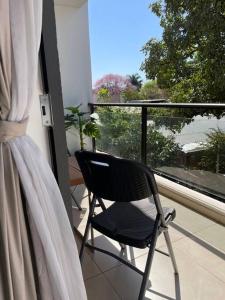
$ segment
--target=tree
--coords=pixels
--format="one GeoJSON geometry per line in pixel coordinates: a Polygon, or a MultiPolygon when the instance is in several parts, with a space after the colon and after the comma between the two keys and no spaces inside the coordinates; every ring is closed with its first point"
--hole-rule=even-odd
{"type": "MultiPolygon", "coordinates": [[[[141,158],[141,135],[140,112],[136,109],[123,109],[116,107],[110,107],[106,108],[101,108],[97,110],[102,124],[101,129],[101,138],[97,140],[97,148],[100,150],[129,159],[140,160],[141,158]]],[[[147,129],[147,163],[154,167],[167,166],[173,164],[176,160],[177,154],[180,148],[173,138],[174,137],[166,137],[156,129],[153,125],[149,125],[147,129]]]]}
{"type": "Polygon", "coordinates": [[[106,95],[105,100],[112,100],[112,98],[118,100],[116,101],[120,101],[121,96],[120,98],[122,92],[127,89],[130,88],[135,88],[130,82],[128,78],[120,75],[110,74],[106,74],[108,75],[105,75],[100,79],[96,81],[94,88],[94,93],[96,94],[97,98],[101,100],[102,92],[103,91],[104,91],[103,95],[106,95]],[[100,97],[97,96],[101,95],[100,96],[100,97]]]}
{"type": "Polygon", "coordinates": [[[163,29],[163,35],[162,40],[150,39],[144,47],[145,60],[142,65],[141,69],[146,73],[147,78],[155,80],[157,77],[157,82],[160,88],[167,89],[170,91],[170,99],[174,102],[224,102],[225,87],[225,1],[215,0],[192,0],[188,1],[178,0],[158,0],[150,5],[151,11],[160,18],[160,23],[163,29]]]}
{"type": "Polygon", "coordinates": [[[129,78],[131,84],[136,87],[138,91],[141,89],[143,80],[141,78],[139,74],[138,73],[134,73],[136,74],[128,75],[128,79],[129,78]]]}
{"type": "Polygon", "coordinates": [[[207,139],[206,143],[204,147],[205,149],[204,154],[200,162],[200,167],[204,169],[205,170],[211,171],[215,173],[221,173],[225,174],[225,132],[218,128],[219,129],[212,129],[212,131],[208,134],[207,135],[207,139]]]}
{"type": "Polygon", "coordinates": [[[156,80],[150,80],[143,84],[143,85],[141,88],[140,93],[142,98],[147,100],[148,99],[163,99],[168,98],[168,96],[166,90],[160,89],[158,85],[156,80]]]}
{"type": "Polygon", "coordinates": [[[109,89],[105,88],[107,87],[101,87],[103,88],[99,88],[97,92],[97,100],[104,102],[107,102],[111,97],[109,89]]]}
{"type": "Polygon", "coordinates": [[[122,99],[126,102],[133,100],[139,100],[143,99],[142,95],[141,94],[137,89],[131,88],[127,88],[126,90],[122,91],[121,95],[122,99]]]}

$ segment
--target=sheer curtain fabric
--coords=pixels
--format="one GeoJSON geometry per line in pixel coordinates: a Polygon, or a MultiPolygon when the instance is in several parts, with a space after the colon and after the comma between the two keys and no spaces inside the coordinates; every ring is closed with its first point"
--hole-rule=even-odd
{"type": "MultiPolygon", "coordinates": [[[[19,137],[8,139],[7,143],[12,153],[26,199],[29,224],[33,243],[38,273],[38,280],[40,287],[40,293],[41,299],[68,300],[76,299],[79,300],[86,299],[86,294],[77,250],[73,235],[61,195],[54,177],[50,168],[37,147],[29,136],[20,136],[19,137]]],[[[11,122],[22,122],[28,119],[34,91],[37,80],[38,56],[41,32],[42,18],[42,0],[0,0],[0,4],[8,2],[10,29],[11,53],[10,52],[11,76],[4,82],[10,98],[10,108],[7,114],[6,119],[11,122]]],[[[8,102],[4,107],[9,106],[8,102]]]]}

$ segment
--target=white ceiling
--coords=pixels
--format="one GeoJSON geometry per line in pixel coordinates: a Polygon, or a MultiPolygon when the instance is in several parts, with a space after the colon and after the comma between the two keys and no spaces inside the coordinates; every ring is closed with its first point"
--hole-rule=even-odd
{"type": "Polygon", "coordinates": [[[88,1],[86,0],[54,0],[55,4],[58,5],[63,5],[67,6],[80,7],[86,2],[88,1]]]}

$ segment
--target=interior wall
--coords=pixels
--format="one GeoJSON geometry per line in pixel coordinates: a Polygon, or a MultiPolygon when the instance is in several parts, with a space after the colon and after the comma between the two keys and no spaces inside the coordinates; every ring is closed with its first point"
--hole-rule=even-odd
{"type": "MultiPolygon", "coordinates": [[[[87,2],[78,8],[73,6],[59,5],[55,5],[56,24],[57,32],[57,39],[60,67],[63,97],[64,107],[82,104],[81,110],[88,111],[87,103],[91,101],[92,95],[91,61],[90,54],[89,34],[88,13],[88,4],[87,2]]],[[[67,140],[68,148],[72,154],[74,150],[79,149],[79,138],[76,132],[69,132],[67,135],[67,140]]],[[[87,140],[87,144],[89,144],[87,140]]]]}
{"type": "Polygon", "coordinates": [[[40,69],[39,67],[38,78],[36,88],[36,89],[33,96],[34,97],[33,102],[33,104],[31,108],[28,126],[27,133],[34,141],[38,146],[45,157],[50,163],[50,158],[50,154],[48,138],[47,128],[42,126],[42,120],[40,104],[39,96],[43,93],[42,85],[42,81],[41,76],[40,69]]]}

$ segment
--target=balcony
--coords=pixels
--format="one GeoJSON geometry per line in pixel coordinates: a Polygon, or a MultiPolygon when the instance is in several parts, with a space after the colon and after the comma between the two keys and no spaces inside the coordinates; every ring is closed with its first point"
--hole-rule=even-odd
{"type": "MultiPolygon", "coordinates": [[[[149,286],[146,293],[146,299],[178,299],[191,300],[224,299],[225,289],[225,219],[224,214],[225,210],[223,186],[225,182],[220,157],[215,160],[215,166],[208,167],[198,162],[204,161],[207,154],[206,147],[208,135],[213,130],[225,130],[224,118],[217,119],[212,116],[212,112],[220,116],[225,107],[223,105],[213,106],[184,106],[165,104],[154,104],[136,105],[132,103],[131,105],[123,104],[119,106],[104,104],[91,106],[99,113],[102,124],[102,139],[92,143],[96,149],[125,157],[142,161],[154,168],[156,175],[163,205],[176,207],[177,216],[170,229],[171,236],[179,270],[179,279],[174,277],[171,262],[168,258],[159,253],[155,254],[153,265],[149,280],[149,286]],[[169,145],[173,152],[172,157],[165,152],[163,157],[155,151],[153,156],[149,154],[154,151],[158,141],[159,148],[163,150],[162,145],[169,145]],[[167,111],[164,115],[154,114],[154,109],[163,109],[167,111]],[[195,109],[198,113],[193,122],[190,110],[195,109]],[[118,122],[111,131],[109,119],[118,122]],[[121,114],[123,119],[115,120],[115,114],[121,114]],[[174,113],[167,113],[177,109],[178,116],[174,113]],[[200,118],[200,115],[204,109],[204,116],[200,118]],[[171,143],[162,137],[170,138],[171,143]],[[132,125],[126,130],[127,123],[132,125]],[[147,135],[153,134],[154,140],[147,135]],[[180,112],[184,113],[183,118],[180,112]],[[189,118],[185,117],[189,114],[189,118]]],[[[136,300],[141,280],[140,276],[114,259],[103,254],[86,250],[83,269],[88,298],[92,300],[110,299],[136,300]]],[[[76,233],[78,247],[86,224],[88,208],[88,203],[84,187],[80,186],[77,191],[84,209],[81,213],[75,206],[73,212],[74,224],[80,234],[76,233]]],[[[127,248],[123,256],[139,268],[143,270],[146,258],[147,250],[127,248]]],[[[95,232],[95,245],[106,248],[115,254],[120,255],[119,244],[95,232]]],[[[160,238],[156,248],[166,251],[166,246],[162,236],[160,238]]],[[[111,204],[106,201],[106,206],[111,204]]]]}

